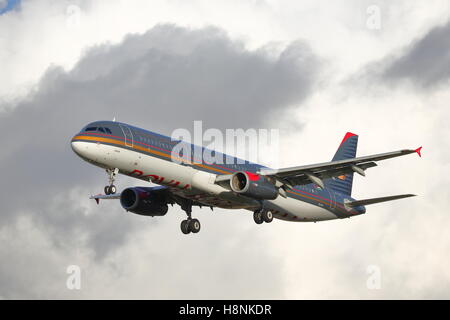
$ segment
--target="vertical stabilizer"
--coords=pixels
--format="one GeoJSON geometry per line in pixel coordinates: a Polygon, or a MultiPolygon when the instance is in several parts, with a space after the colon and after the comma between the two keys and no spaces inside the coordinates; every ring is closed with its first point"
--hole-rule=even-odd
{"type": "MultiPolygon", "coordinates": [[[[350,132],[347,132],[342,141],[332,160],[335,161],[349,159],[356,157],[357,146],[358,140],[358,135],[354,134],[350,132]]],[[[327,183],[328,187],[339,193],[350,196],[351,195],[353,178],[353,173],[352,173],[330,179],[327,183]]]]}

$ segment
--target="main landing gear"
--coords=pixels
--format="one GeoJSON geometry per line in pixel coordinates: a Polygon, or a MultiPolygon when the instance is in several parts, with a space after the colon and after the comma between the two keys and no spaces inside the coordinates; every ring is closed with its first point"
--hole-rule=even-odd
{"type": "Polygon", "coordinates": [[[119,171],[118,167],[113,169],[106,169],[106,171],[108,175],[109,181],[109,185],[105,186],[104,191],[106,195],[108,195],[115,194],[117,191],[116,187],[114,184],[115,178],[119,171]]]}
{"type": "Polygon", "coordinates": [[[201,226],[199,220],[191,217],[192,209],[192,200],[187,200],[187,199],[182,203],[181,207],[186,213],[188,217],[187,219],[182,221],[180,226],[183,234],[196,233],[200,231],[201,226]]]}
{"type": "Polygon", "coordinates": [[[254,211],[253,217],[256,224],[261,224],[264,222],[269,223],[273,221],[273,215],[271,211],[263,209],[257,209],[259,210],[254,211]]]}

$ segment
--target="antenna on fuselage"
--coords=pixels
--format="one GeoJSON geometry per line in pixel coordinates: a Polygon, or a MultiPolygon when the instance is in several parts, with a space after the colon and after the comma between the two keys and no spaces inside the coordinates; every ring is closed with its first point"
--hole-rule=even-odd
{"type": "Polygon", "coordinates": [[[112,121],[115,122],[116,120],[115,116],[112,121]]]}

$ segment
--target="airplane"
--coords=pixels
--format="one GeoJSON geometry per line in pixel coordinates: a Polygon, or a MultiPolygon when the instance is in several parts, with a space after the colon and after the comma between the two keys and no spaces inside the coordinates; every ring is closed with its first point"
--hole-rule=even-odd
{"type": "MultiPolygon", "coordinates": [[[[168,211],[168,205],[179,205],[188,217],[180,223],[182,234],[199,233],[201,226],[199,220],[192,217],[192,207],[199,207],[238,209],[245,209],[252,212],[255,224],[269,223],[276,219],[298,222],[312,222],[348,218],[366,213],[366,205],[416,196],[412,194],[406,194],[359,200],[351,197],[353,177],[354,172],[364,177],[366,169],[376,166],[378,161],[414,153],[420,156],[422,147],[415,149],[408,149],[360,157],[356,157],[358,135],[347,132],[330,162],[279,169],[274,170],[267,167],[217,152],[215,157],[230,157],[220,164],[207,162],[202,159],[193,160],[180,154],[178,161],[173,161],[172,149],[181,141],[174,141],[169,137],[116,121],[96,121],[85,126],[71,139],[71,147],[76,154],[84,160],[107,171],[109,182],[104,189],[104,194],[90,196],[98,203],[103,199],[120,199],[121,206],[127,211],[135,214],[147,216],[164,216],[168,211]],[[148,186],[128,187],[118,194],[114,183],[118,173],[158,185],[148,186]]],[[[186,145],[193,150],[197,148],[206,149],[191,144],[186,145]]]]}

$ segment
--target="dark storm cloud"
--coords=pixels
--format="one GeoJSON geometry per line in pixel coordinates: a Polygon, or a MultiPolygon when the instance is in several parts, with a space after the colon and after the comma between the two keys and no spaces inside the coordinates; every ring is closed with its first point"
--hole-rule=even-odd
{"type": "Polygon", "coordinates": [[[450,20],[447,24],[433,28],[421,38],[415,41],[402,52],[400,56],[392,57],[386,59],[375,66],[382,71],[378,71],[381,79],[389,83],[407,81],[418,87],[429,88],[446,84],[450,78],[450,20]]]}
{"type": "MultiPolygon", "coordinates": [[[[123,212],[117,203],[106,207],[107,214],[89,214],[79,201],[67,198],[72,190],[86,190],[86,197],[91,190],[100,190],[106,182],[106,175],[99,169],[84,163],[72,153],[69,143],[71,138],[84,124],[96,120],[113,118],[168,134],[177,127],[192,128],[192,120],[203,120],[206,127],[228,128],[278,126],[272,122],[283,118],[292,105],[301,103],[313,88],[319,65],[314,55],[304,43],[293,43],[275,58],[263,50],[248,51],[242,43],[231,41],[224,32],[214,28],[191,30],[165,25],[154,28],[143,35],[131,35],[118,45],[103,45],[90,49],[72,71],[66,72],[57,66],[49,69],[32,94],[14,106],[5,106],[9,111],[0,114],[0,168],[2,175],[0,230],[5,230],[14,224],[20,216],[30,217],[37,228],[45,231],[56,248],[75,248],[85,245],[99,259],[121,246],[132,232],[143,226],[138,216],[119,217],[123,212]]],[[[0,277],[15,277],[4,270],[0,277]]],[[[1,295],[8,297],[6,286],[0,285],[4,291],[1,295]]]]}
{"type": "Polygon", "coordinates": [[[231,42],[223,32],[213,28],[196,31],[191,31],[174,27],[162,26],[141,36],[129,36],[121,46],[103,46],[90,51],[71,75],[74,81],[88,81],[91,86],[83,86],[81,96],[101,93],[105,93],[101,99],[90,103],[97,109],[99,104],[107,108],[111,117],[116,114],[123,120],[137,121],[145,126],[170,133],[173,128],[190,126],[193,120],[203,120],[207,126],[222,128],[261,126],[270,124],[270,119],[277,118],[291,104],[300,102],[310,92],[316,76],[318,64],[308,47],[301,43],[293,43],[275,59],[270,58],[263,50],[247,52],[241,43],[231,42]],[[127,111],[130,106],[134,114],[127,111]]]}

